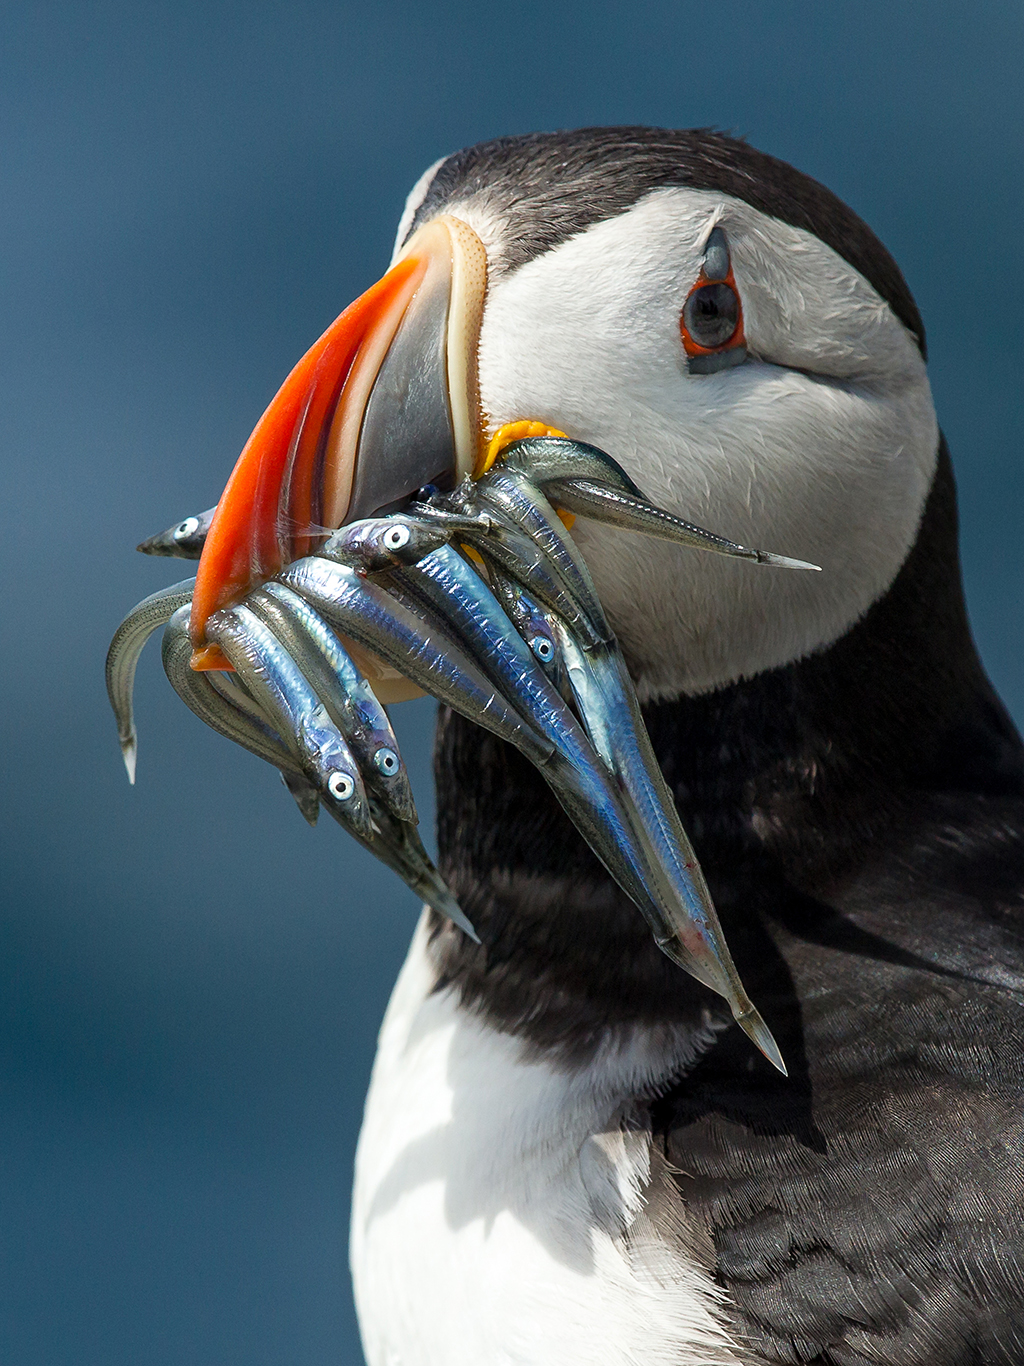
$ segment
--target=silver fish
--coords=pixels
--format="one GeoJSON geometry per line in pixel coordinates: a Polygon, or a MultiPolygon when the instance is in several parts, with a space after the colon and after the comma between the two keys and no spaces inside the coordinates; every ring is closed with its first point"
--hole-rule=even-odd
{"type": "Polygon", "coordinates": [[[501,571],[496,565],[487,564],[488,584],[502,608],[531,650],[537,662],[550,682],[565,700],[575,701],[569,693],[563,657],[552,624],[552,614],[531,598],[518,582],[501,571]]]}
{"type": "MultiPolygon", "coordinates": [[[[449,533],[448,540],[458,545],[468,546],[505,577],[524,585],[544,606],[560,614],[587,645],[608,641],[613,636],[595,594],[588,594],[574,559],[554,558],[521,528],[517,510],[487,497],[491,483],[466,481],[452,496],[464,510],[464,515],[451,514],[431,505],[413,505],[408,514],[449,533]]],[[[336,548],[351,528],[343,528],[321,553],[337,554],[336,548]]]]}
{"type": "MultiPolygon", "coordinates": [[[[628,677],[624,677],[622,659],[605,647],[585,651],[556,613],[543,611],[516,583],[502,582],[500,575],[491,574],[491,587],[553,685],[561,691],[567,683],[578,714],[603,762],[639,809],[638,836],[651,841],[652,860],[674,870],[674,882],[686,891],[686,913],[671,936],[657,938],[663,951],[705,984],[737,1003],[741,1016],[750,1013],[739,978],[724,987],[720,973],[709,974],[702,960],[702,939],[697,939],[696,952],[686,950],[689,927],[695,919],[702,924],[701,938],[716,940],[716,958],[728,964],[720,929],[706,922],[711,899],[689,840],[675,813],[674,803],[651,747],[628,677]]],[[[758,1043],[776,1065],[781,1061],[773,1043],[752,1020],[758,1043]]]]}
{"type": "Polygon", "coordinates": [[[245,605],[215,612],[208,625],[207,638],[218,644],[313,784],[326,795],[325,803],[357,837],[368,838],[372,830],[369,804],[359,767],[352,753],[326,709],[286,649],[281,644],[271,629],[245,605]]]}
{"type": "Polygon", "coordinates": [[[231,674],[220,672],[198,672],[191,669],[192,646],[188,631],[189,609],[183,606],[172,616],[165,630],[162,645],[163,666],[171,685],[190,709],[210,727],[274,766],[309,824],[315,825],[319,811],[319,796],[316,788],[305,776],[295,757],[251,697],[231,674]]]}
{"type": "Polygon", "coordinates": [[[283,585],[272,582],[249,595],[245,604],[263,618],[295,660],[351,747],[368,785],[374,789],[399,821],[418,823],[410,782],[386,711],[334,632],[304,599],[283,585]]]}
{"type": "Polygon", "coordinates": [[[590,445],[565,438],[528,438],[512,444],[502,453],[501,467],[523,474],[546,493],[549,500],[566,511],[695,549],[714,552],[768,566],[820,572],[820,565],[742,545],[674,516],[651,502],[610,455],[590,445]]]}
{"type": "MultiPolygon", "coordinates": [[[[436,545],[441,529],[405,515],[354,523],[332,538],[322,553],[343,558],[349,567],[361,560],[388,584],[396,579],[427,615],[441,619],[508,702],[552,743],[552,753],[538,768],[595,853],[647,916],[658,943],[668,955],[728,1001],[738,1023],[778,1067],[783,1062],[769,1031],[744,991],[733,964],[707,888],[649,744],[625,665],[611,640],[588,653],[588,679],[600,679],[601,687],[576,686],[570,670],[577,706],[597,744],[603,767],[576,721],[478,573],[449,545],[436,545]],[[589,665],[590,653],[598,655],[599,674],[589,665]]],[[[536,489],[530,499],[540,516],[558,520],[536,489]]],[[[575,664],[575,655],[565,653],[566,642],[579,649],[564,626],[563,657],[575,664]]]]}
{"type": "Polygon", "coordinates": [[[477,933],[430,860],[413,824],[396,818],[392,811],[365,788],[359,765],[329,713],[269,625],[245,605],[214,613],[207,626],[208,637],[220,645],[260,706],[264,710],[319,793],[321,806],[356,839],[395,871],[421,897],[479,943],[477,933]]]}
{"type": "MultiPolygon", "coordinates": [[[[736,1020],[779,1070],[786,1070],[774,1041],[739,981],[700,869],[646,734],[635,692],[585,564],[553,506],[687,546],[785,568],[818,568],[805,562],[745,547],[666,513],[649,502],[611,457],[591,446],[558,438],[532,438],[509,447],[502,460],[478,480],[412,505],[407,516],[368,518],[341,528],[317,554],[296,562],[238,606],[212,615],[206,636],[221,647],[241,676],[189,685],[176,661],[179,689],[199,697],[224,732],[262,746],[308,813],[322,801],[334,817],[441,911],[474,933],[415,837],[411,791],[387,717],[334,633],[339,630],[461,713],[517,747],[536,765],[595,853],[642,910],[665,953],[728,1001],[736,1020]]],[[[141,546],[199,532],[199,518],[141,546]]]]}
{"type": "Polygon", "coordinates": [[[373,652],[422,689],[519,748],[531,761],[540,764],[552,753],[552,745],[503,698],[474,661],[470,659],[442,619],[428,618],[349,566],[316,555],[293,562],[277,578],[310,602],[334,627],[373,652]]]}
{"type": "Polygon", "coordinates": [[[145,540],[136,547],[139,552],[151,555],[193,560],[200,560],[216,506],[199,514],[191,515],[164,531],[145,540]]]}
{"type": "Polygon", "coordinates": [[[438,556],[424,580],[436,589],[437,612],[431,612],[430,590],[413,580],[406,583],[421,599],[417,615],[349,566],[311,557],[294,563],[279,576],[339,627],[364,643],[457,711],[518,748],[541,772],[591,847],[634,899],[648,907],[663,934],[671,933],[645,887],[645,860],[606,773],[594,763],[593,750],[575,719],[535,664],[532,655],[481,581],[455,551],[443,546],[420,561],[419,568],[438,556]],[[463,649],[459,635],[469,644],[473,658],[463,649]]]}
{"type": "MultiPolygon", "coordinates": [[[[525,537],[541,552],[549,576],[553,576],[561,586],[561,592],[576,602],[576,611],[588,623],[585,633],[575,620],[572,628],[588,643],[609,643],[614,637],[582,556],[566,532],[564,525],[538,485],[524,472],[499,462],[471,486],[461,485],[455,494],[504,524],[507,536],[525,537]]],[[[560,611],[557,601],[546,602],[546,578],[527,575],[533,560],[524,558],[518,568],[510,561],[508,570],[530,580],[526,585],[547,605],[560,611]]],[[[483,554],[486,543],[481,539],[475,544],[483,554]]]]}
{"type": "Polygon", "coordinates": [[[396,820],[387,808],[377,802],[371,792],[370,801],[378,834],[365,845],[376,857],[393,869],[419,897],[465,932],[475,942],[480,942],[478,933],[430,859],[414,824],[396,820]]]}
{"type": "Polygon", "coordinates": [[[137,665],[147,640],[158,627],[162,626],[185,604],[190,603],[195,580],[191,578],[153,593],[136,605],[120,624],[111,642],[106,659],[106,683],[108,695],[117,722],[119,743],[130,783],[135,783],[137,756],[137,735],[133,715],[133,689],[137,665]]]}
{"type": "Polygon", "coordinates": [[[569,681],[591,741],[630,799],[629,810],[638,813],[634,828],[651,853],[651,865],[667,874],[670,901],[669,934],[654,933],[660,948],[674,961],[727,1000],[737,1023],[781,1072],[787,1072],[776,1043],[746,993],[730,955],[704,876],[654,753],[621,654],[607,648],[585,652],[556,617],[552,624],[569,681]]]}
{"type": "MultiPolygon", "coordinates": [[[[321,804],[321,790],[307,777],[295,753],[274,728],[263,709],[234,674],[219,671],[197,672],[191,669],[192,644],[187,630],[194,579],[157,592],[136,606],[117,630],[107,657],[107,685],[130,778],[134,783],[137,740],[133,719],[132,696],[134,675],[141,651],[152,632],[164,624],[163,665],[173,687],[196,715],[213,729],[275,766],[306,820],[315,825],[321,804]]],[[[371,769],[368,797],[372,828],[366,838],[350,825],[329,788],[323,802],[331,815],[410,886],[415,893],[479,943],[477,933],[433,864],[414,826],[415,813],[405,769],[387,716],[367,684],[357,675],[346,680],[371,769]],[[413,820],[403,820],[395,812],[409,811],[413,820]],[[383,750],[392,750],[396,761],[392,764],[383,750]]],[[[284,599],[312,625],[308,604],[290,594],[284,599]]]]}

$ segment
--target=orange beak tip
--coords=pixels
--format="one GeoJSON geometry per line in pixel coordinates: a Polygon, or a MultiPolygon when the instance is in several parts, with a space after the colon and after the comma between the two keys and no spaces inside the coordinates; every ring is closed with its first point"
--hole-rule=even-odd
{"type": "Polygon", "coordinates": [[[190,667],[196,672],[219,670],[219,671],[234,672],[234,667],[223,653],[219,646],[208,644],[193,651],[190,662],[190,667]]]}

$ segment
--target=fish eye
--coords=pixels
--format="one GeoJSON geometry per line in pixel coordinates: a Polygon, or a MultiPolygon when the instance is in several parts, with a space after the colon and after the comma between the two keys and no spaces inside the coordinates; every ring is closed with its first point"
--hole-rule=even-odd
{"type": "Polygon", "coordinates": [[[554,648],[552,642],[543,636],[538,635],[529,642],[534,652],[541,661],[546,663],[551,661],[554,656],[554,648]]]}
{"type": "Polygon", "coordinates": [[[398,772],[400,765],[400,761],[395,751],[387,747],[382,747],[374,754],[374,762],[380,771],[387,776],[392,776],[398,772]]]}
{"type": "Polygon", "coordinates": [[[336,770],[328,778],[327,787],[330,794],[338,801],[344,801],[350,798],[356,789],[353,779],[349,774],[336,770]]]}
{"type": "Polygon", "coordinates": [[[726,282],[716,282],[703,285],[691,292],[685,303],[683,314],[683,322],[689,336],[698,347],[712,349],[725,345],[735,334],[739,320],[739,301],[735,290],[726,282]]]}
{"type": "Polygon", "coordinates": [[[173,536],[176,541],[184,540],[195,534],[199,527],[199,521],[197,517],[192,516],[184,520],[174,531],[173,536]]]}
{"type": "Polygon", "coordinates": [[[407,545],[410,539],[410,532],[408,527],[402,524],[397,524],[388,528],[384,533],[382,538],[384,547],[390,551],[398,551],[407,545]]]}

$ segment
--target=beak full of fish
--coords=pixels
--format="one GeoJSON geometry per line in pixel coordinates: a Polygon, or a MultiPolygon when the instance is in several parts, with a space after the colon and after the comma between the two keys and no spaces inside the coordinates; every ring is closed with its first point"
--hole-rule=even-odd
{"type": "MultiPolygon", "coordinates": [[[[589,574],[560,513],[591,518],[693,548],[793,570],[816,566],[736,545],[653,506],[606,453],[566,438],[534,437],[512,443],[481,477],[464,477],[447,493],[428,485],[403,501],[400,510],[347,522],[312,551],[284,565],[237,600],[214,608],[203,621],[203,649],[214,648],[216,667],[196,667],[194,578],[151,595],[130,612],[114,636],[107,659],[107,684],[129,777],[134,781],[137,746],[131,698],[136,664],[149,635],[163,626],[163,664],[172,686],[201,720],[277,768],[305,818],[313,824],[321,808],[405,881],[422,899],[475,940],[478,935],[428,856],[419,835],[413,794],[391,723],[372,683],[384,674],[397,675],[518,749],[538,770],[594,854],[644,915],[662,952],[726,1000],[736,1021],[776,1068],[786,1070],[774,1040],[740,982],[697,860],[650,745],[632,683],[589,574]]],[[[190,559],[200,553],[213,516],[203,513],[142,544],[141,549],[190,559]]]]}
{"type": "Polygon", "coordinates": [[[433,907],[475,940],[477,933],[422,847],[409,780],[383,703],[426,692],[521,751],[536,767],[593,852],[646,918],[662,951],[727,1001],[737,1021],[776,1067],[784,1066],[773,1038],[743,990],[697,862],[648,740],[630,677],[566,520],[579,515],[691,547],[794,570],[816,567],[737,545],[654,507],[609,456],[538,423],[515,422],[490,433],[479,394],[479,340],[488,288],[488,251],[470,224],[446,213],[413,230],[389,271],[341,314],[296,364],[256,425],[214,510],[190,517],[138,547],[148,553],[199,560],[196,578],[145,599],[122,623],[109,650],[107,679],[129,775],[136,766],[131,683],[148,634],[163,625],[165,670],[182,699],[208,724],[277,767],[307,821],[324,809],[433,907]]]}

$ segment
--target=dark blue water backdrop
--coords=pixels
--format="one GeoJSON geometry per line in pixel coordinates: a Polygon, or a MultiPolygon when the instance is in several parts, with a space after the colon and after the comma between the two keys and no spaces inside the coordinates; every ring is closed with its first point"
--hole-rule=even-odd
{"type": "MultiPolygon", "coordinates": [[[[186,572],[134,554],[136,540],[215,500],[244,440],[286,371],[331,319],[384,269],[404,194],[435,157],[490,135],[594,123],[715,125],[736,131],[825,181],[870,222],[900,261],[928,324],[935,398],[959,471],[968,595],[984,659],[1018,720],[1024,719],[1024,481],[1020,478],[1024,174],[1024,11],[1018,3],[841,3],[515,0],[500,6],[448,2],[98,3],[5,5],[0,24],[0,341],[2,349],[3,759],[0,894],[0,1360],[24,1366],[302,1366],[360,1361],[345,1260],[350,1167],[376,1031],[417,911],[412,895],[329,822],[311,832],[270,769],[203,728],[169,690],[152,646],[139,671],[140,779],[128,788],[103,690],[102,659],[113,626],[137,598],[186,572]]],[[[429,822],[430,702],[398,708],[399,735],[429,822]]]]}

